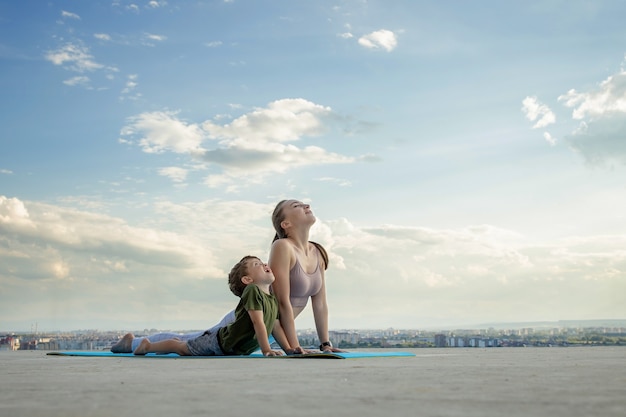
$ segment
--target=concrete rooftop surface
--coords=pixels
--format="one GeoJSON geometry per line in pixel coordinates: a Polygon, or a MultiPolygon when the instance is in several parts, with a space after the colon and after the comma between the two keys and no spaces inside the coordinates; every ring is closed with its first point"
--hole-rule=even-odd
{"type": "Polygon", "coordinates": [[[0,351],[0,417],[140,416],[259,416],[378,416],[481,416],[626,417],[626,347],[571,347],[529,348],[467,348],[409,349],[416,357],[345,359],[228,359],[99,358],[47,356],[45,351],[0,351]]]}

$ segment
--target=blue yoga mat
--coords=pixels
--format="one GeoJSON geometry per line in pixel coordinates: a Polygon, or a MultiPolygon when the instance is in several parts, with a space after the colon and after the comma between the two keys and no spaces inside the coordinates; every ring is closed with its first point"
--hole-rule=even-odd
{"type": "Polygon", "coordinates": [[[46,355],[57,356],[106,357],[113,358],[117,357],[132,358],[153,358],[196,359],[242,358],[247,359],[256,359],[260,358],[265,359],[343,359],[366,358],[389,357],[414,357],[415,354],[408,352],[348,352],[326,353],[314,353],[282,356],[266,357],[259,353],[254,353],[250,355],[240,356],[180,356],[174,353],[166,354],[159,354],[151,353],[144,355],[135,355],[131,353],[113,353],[109,351],[60,351],[56,352],[50,352],[46,355]]]}

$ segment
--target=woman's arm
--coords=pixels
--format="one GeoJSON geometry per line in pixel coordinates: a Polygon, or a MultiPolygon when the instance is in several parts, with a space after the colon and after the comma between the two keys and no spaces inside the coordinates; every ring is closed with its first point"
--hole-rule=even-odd
{"type": "Polygon", "coordinates": [[[285,334],[281,324],[280,320],[276,320],[272,333],[275,339],[287,355],[303,353],[302,349],[295,349],[291,348],[285,334]]]}
{"type": "Polygon", "coordinates": [[[296,332],[293,311],[290,300],[290,287],[289,272],[292,266],[293,249],[287,240],[279,239],[272,244],[269,259],[269,265],[275,277],[275,281],[272,285],[273,292],[276,297],[278,302],[280,322],[290,349],[301,349],[296,332]]]}
{"type": "MultiPolygon", "coordinates": [[[[315,295],[311,297],[314,319],[318,336],[320,343],[330,341],[328,327],[328,307],[326,295],[325,276],[325,266],[322,260],[320,266],[322,281],[322,285],[319,292],[315,295]]],[[[325,347],[323,351],[344,352],[343,350],[333,347],[325,347]]]]}
{"type": "MultiPolygon", "coordinates": [[[[313,314],[318,337],[321,343],[329,341],[328,322],[328,308],[326,296],[325,281],[324,272],[322,269],[322,285],[318,293],[311,297],[313,314]]],[[[330,350],[329,347],[324,350],[330,350]]]]}

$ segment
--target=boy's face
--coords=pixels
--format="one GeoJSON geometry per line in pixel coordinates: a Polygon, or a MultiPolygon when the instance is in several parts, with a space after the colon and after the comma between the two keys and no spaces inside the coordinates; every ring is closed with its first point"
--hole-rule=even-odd
{"type": "Polygon", "coordinates": [[[252,282],[256,284],[270,284],[274,282],[275,278],[270,268],[267,264],[256,258],[248,260],[247,267],[247,276],[251,278],[252,282]]]}

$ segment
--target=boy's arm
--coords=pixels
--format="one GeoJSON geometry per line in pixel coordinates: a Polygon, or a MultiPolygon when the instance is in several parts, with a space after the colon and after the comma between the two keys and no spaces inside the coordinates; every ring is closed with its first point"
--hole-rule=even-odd
{"type": "Polygon", "coordinates": [[[264,323],[263,318],[263,310],[248,310],[248,313],[253,324],[253,325],[258,343],[264,356],[278,356],[282,354],[280,352],[271,350],[268,338],[267,330],[264,323]]]}

